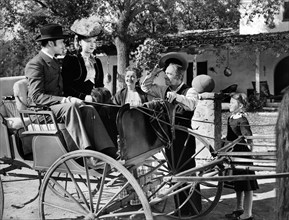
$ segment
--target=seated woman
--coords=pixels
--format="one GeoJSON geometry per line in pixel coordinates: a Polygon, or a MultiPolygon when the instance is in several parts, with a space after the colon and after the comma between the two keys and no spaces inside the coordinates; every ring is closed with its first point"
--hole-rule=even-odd
{"type": "Polygon", "coordinates": [[[97,38],[102,32],[100,24],[91,22],[87,19],[82,19],[80,20],[76,20],[72,26],[71,25],[71,29],[75,34],[75,38],[74,38],[76,50],[76,54],[68,54],[64,57],[62,67],[62,74],[63,80],[64,92],[66,96],[72,96],[87,101],[94,101],[91,92],[93,88],[104,87],[103,80],[103,70],[101,61],[92,54],[96,48],[96,44],[97,38]]]}
{"type": "MultiPolygon", "coordinates": [[[[76,97],[80,99],[85,101],[90,102],[96,101],[97,97],[93,97],[93,90],[96,88],[104,88],[103,79],[103,70],[102,65],[100,60],[93,55],[94,50],[96,49],[96,45],[97,37],[102,33],[102,29],[99,23],[92,21],[88,18],[83,18],[75,21],[71,27],[71,29],[75,34],[75,42],[76,54],[67,54],[64,58],[62,64],[63,91],[65,96],[69,96],[76,97]]],[[[115,141],[111,140],[114,142],[114,146],[107,149],[105,153],[115,158],[117,150],[115,141]]],[[[104,120],[103,116],[99,113],[101,119],[103,123],[106,128],[106,120],[104,120]]]]}
{"type": "Polygon", "coordinates": [[[146,93],[143,92],[138,84],[138,80],[137,76],[136,71],[133,66],[130,66],[126,68],[125,81],[126,87],[125,87],[116,93],[114,97],[113,102],[118,105],[130,104],[132,106],[140,106],[145,102],[147,102],[147,97],[146,93]]]}

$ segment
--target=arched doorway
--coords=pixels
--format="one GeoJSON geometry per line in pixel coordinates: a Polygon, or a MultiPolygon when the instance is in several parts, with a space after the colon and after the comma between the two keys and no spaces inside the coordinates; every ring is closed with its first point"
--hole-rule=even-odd
{"type": "Polygon", "coordinates": [[[275,69],[274,76],[274,95],[280,95],[282,90],[286,87],[289,86],[289,56],[287,56],[278,63],[275,69]]]}

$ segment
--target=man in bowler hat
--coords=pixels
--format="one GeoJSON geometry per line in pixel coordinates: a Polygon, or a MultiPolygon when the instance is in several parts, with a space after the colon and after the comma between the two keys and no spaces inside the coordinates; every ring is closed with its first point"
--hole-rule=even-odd
{"type": "MultiPolygon", "coordinates": [[[[68,36],[63,34],[62,27],[56,24],[48,24],[39,29],[41,34],[35,40],[41,43],[42,48],[38,54],[27,63],[25,70],[25,75],[28,80],[29,89],[28,90],[28,96],[34,104],[49,106],[54,113],[58,121],[65,123],[65,127],[79,149],[90,149],[99,151],[108,154],[109,156],[116,157],[116,149],[105,128],[96,110],[91,106],[84,104],[83,100],[73,97],[64,97],[63,88],[63,83],[61,73],[61,67],[55,58],[56,55],[64,54],[65,47],[64,40],[68,36]]],[[[68,151],[75,150],[68,146],[68,151]]]]}

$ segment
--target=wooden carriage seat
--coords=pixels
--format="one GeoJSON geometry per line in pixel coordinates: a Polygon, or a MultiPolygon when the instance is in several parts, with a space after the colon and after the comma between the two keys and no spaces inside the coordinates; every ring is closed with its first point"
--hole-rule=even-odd
{"type": "MultiPolygon", "coordinates": [[[[26,103],[27,97],[27,91],[28,93],[27,86],[27,81],[26,79],[22,79],[14,83],[13,88],[13,93],[14,97],[20,97],[23,102],[24,103],[26,103]]],[[[14,117],[7,115],[9,117],[5,117],[7,124],[7,125],[9,129],[15,129],[15,130],[19,129],[23,127],[22,121],[20,119],[19,115],[15,115],[14,117]]],[[[20,101],[16,98],[15,102],[17,110],[26,109],[26,105],[24,108],[24,104],[23,104],[19,102],[20,101]]],[[[27,124],[27,126],[29,122],[26,117],[25,120],[25,124],[27,124]]]]}
{"type": "MultiPolygon", "coordinates": [[[[23,79],[14,83],[13,90],[18,111],[26,110],[29,105],[28,100],[28,83],[27,79],[23,79]]],[[[16,118],[8,119],[9,127],[10,128],[14,129],[18,129],[24,126],[25,125],[29,132],[30,131],[34,131],[36,130],[41,131],[56,130],[55,126],[56,125],[52,123],[50,124],[41,124],[43,125],[36,124],[32,124],[30,119],[28,118],[30,117],[23,117],[23,123],[19,117],[16,118]]],[[[71,146],[72,145],[73,145],[72,149],[77,149],[77,147],[65,128],[65,127],[64,123],[57,123],[58,129],[61,131],[64,138],[66,144],[71,146]]],[[[26,145],[22,145],[23,149],[23,155],[27,155],[32,153],[32,146],[28,144],[24,144],[26,145]]],[[[64,146],[66,146],[65,143],[64,146]]]]}
{"type": "MultiPolygon", "coordinates": [[[[123,105],[119,111],[117,117],[117,126],[119,133],[119,147],[121,159],[126,160],[126,164],[137,164],[141,162],[146,158],[151,155],[153,155],[152,151],[156,153],[164,146],[169,147],[170,142],[172,142],[173,135],[172,132],[172,115],[175,111],[174,106],[170,106],[170,108],[163,111],[170,111],[168,112],[161,112],[159,108],[155,111],[152,109],[140,107],[134,108],[130,108],[129,105],[123,105]],[[168,124],[161,122],[165,120],[168,124]]],[[[164,106],[157,106],[162,108],[164,106]]]]}

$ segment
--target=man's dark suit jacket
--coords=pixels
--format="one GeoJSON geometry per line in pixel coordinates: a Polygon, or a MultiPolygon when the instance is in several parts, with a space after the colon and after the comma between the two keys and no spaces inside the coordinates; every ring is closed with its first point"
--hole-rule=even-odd
{"type": "Polygon", "coordinates": [[[63,82],[62,77],[60,71],[61,71],[60,66],[57,61],[48,56],[44,53],[41,50],[38,55],[37,55],[31,60],[27,63],[25,70],[25,75],[28,80],[29,90],[28,96],[34,104],[47,105],[49,106],[52,105],[59,104],[63,98],[63,82]]]}

